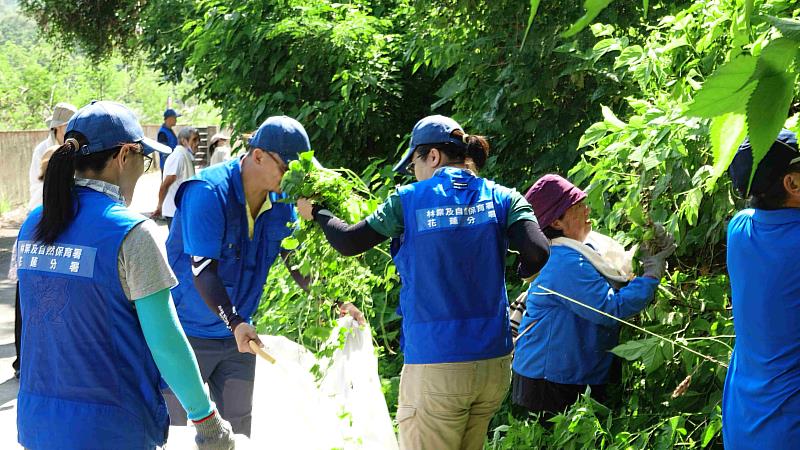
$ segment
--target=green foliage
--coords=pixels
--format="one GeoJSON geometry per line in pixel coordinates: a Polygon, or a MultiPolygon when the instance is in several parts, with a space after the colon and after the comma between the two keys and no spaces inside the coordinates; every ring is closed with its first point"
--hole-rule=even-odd
{"type": "Polygon", "coordinates": [[[530,11],[528,20],[526,30],[521,43],[520,47],[524,47],[526,41],[529,33],[533,24],[533,22],[536,16],[540,2],[540,0],[530,0],[530,11]]]}
{"type": "Polygon", "coordinates": [[[390,156],[397,149],[400,134],[412,125],[423,109],[413,103],[413,95],[404,95],[405,86],[425,80],[410,74],[402,64],[402,37],[394,31],[408,25],[403,10],[383,10],[370,2],[334,3],[320,0],[268,1],[261,2],[204,0],[196,3],[198,14],[183,27],[186,64],[197,79],[197,91],[203,98],[221,106],[225,119],[241,130],[253,129],[269,115],[286,114],[299,119],[309,132],[312,143],[329,162],[337,164],[359,161],[358,167],[363,168],[368,155],[390,156]],[[397,108],[402,98],[406,107],[397,108]],[[400,131],[397,124],[407,124],[400,131]]]}
{"type": "Polygon", "coordinates": [[[315,159],[312,152],[305,152],[300,155],[299,159],[289,163],[288,169],[281,181],[281,189],[287,196],[287,200],[292,203],[296,202],[298,198],[308,198],[325,205],[329,205],[330,210],[338,217],[351,223],[356,222],[374,209],[375,205],[366,201],[356,193],[359,188],[365,192],[365,186],[353,183],[336,171],[324,168],[315,159]]]}
{"type": "Polygon", "coordinates": [[[710,118],[729,113],[742,113],[745,109],[741,99],[750,97],[755,87],[752,77],[756,69],[757,58],[749,55],[740,55],[729,63],[721,67],[710,77],[705,82],[702,90],[695,95],[686,115],[706,118],[710,118]]]}
{"type": "MultiPolygon", "coordinates": [[[[760,54],[738,56],[719,68],[713,77],[709,78],[695,97],[694,101],[687,111],[687,115],[714,119],[712,130],[715,141],[720,142],[719,135],[723,128],[741,125],[741,118],[729,114],[744,114],[744,120],[750,139],[753,155],[752,179],[758,164],[768,152],[780,130],[784,127],[794,98],[797,81],[797,59],[800,46],[800,21],[767,16],[767,23],[771,24],[782,33],[783,37],[774,38],[768,33],[762,34],[753,45],[754,50],[760,49],[760,54]]],[[[728,142],[725,147],[715,151],[716,160],[715,165],[718,169],[729,165],[733,157],[732,142],[728,142]]],[[[753,9],[753,1],[746,3],[747,26],[753,9]]]]}
{"type": "Polygon", "coordinates": [[[562,38],[568,38],[575,35],[587,27],[600,13],[604,9],[614,0],[585,0],[583,7],[586,11],[584,15],[580,18],[567,30],[560,34],[562,38]]]}
{"type": "MultiPolygon", "coordinates": [[[[530,18],[530,2],[510,1],[484,2],[434,2],[417,1],[413,12],[406,54],[415,71],[426,71],[434,76],[434,85],[421,87],[435,93],[436,98],[430,103],[430,111],[453,116],[471,133],[488,135],[492,147],[492,154],[485,175],[524,190],[539,176],[549,172],[567,172],[581,155],[575,149],[580,137],[589,125],[600,118],[600,104],[616,110],[623,101],[629,86],[621,83],[611,71],[609,59],[577,58],[593,46],[595,39],[585,32],[566,42],[558,34],[579,17],[579,11],[556,2],[540,2],[525,45],[520,46],[527,27],[519,23],[521,17],[530,18]]],[[[621,32],[640,20],[640,13],[627,2],[615,2],[598,16],[615,24],[597,32],[611,35],[616,28],[621,32]]]]}
{"type": "Polygon", "coordinates": [[[726,170],[738,147],[744,140],[747,132],[746,117],[743,112],[731,112],[714,118],[709,130],[713,153],[714,166],[712,172],[712,177],[716,178],[722,175],[726,170]]]}
{"type": "Polygon", "coordinates": [[[69,47],[80,44],[94,61],[111,54],[116,50],[124,50],[130,53],[135,47],[134,39],[137,33],[137,19],[145,2],[130,0],[98,1],[81,1],[67,2],[51,0],[20,0],[19,4],[21,9],[33,17],[42,28],[69,47]]]}
{"type": "Polygon", "coordinates": [[[162,114],[169,97],[173,97],[184,116],[180,119],[181,123],[214,124],[219,121],[219,114],[210,105],[198,103],[197,99],[189,95],[191,84],[188,80],[179,84],[166,84],[161,76],[146,66],[141,58],[113,56],[103,61],[93,61],[80,51],[67,50],[63,43],[55,44],[38,38],[35,23],[18,14],[15,8],[5,7],[0,10],[0,130],[12,130],[45,128],[44,119],[50,114],[52,106],[57,102],[66,101],[80,107],[95,99],[104,99],[121,101],[135,110],[144,124],[157,124],[163,121],[162,114]]]}
{"type": "MultiPolygon", "coordinates": [[[[397,305],[398,278],[388,253],[382,248],[376,248],[356,257],[343,257],[328,244],[323,233],[315,223],[299,220],[292,236],[284,240],[283,247],[294,250],[291,261],[300,272],[311,279],[308,294],[293,285],[287,285],[285,269],[273,266],[258,315],[265,319],[259,322],[259,330],[291,336],[315,349],[327,339],[333,325],[330,309],[334,301],[354,302],[370,321],[382,345],[381,352],[392,352],[396,345],[398,318],[394,311],[397,305]],[[329,308],[319,308],[320,304],[329,308]]],[[[351,223],[357,222],[377,208],[380,199],[368,189],[369,185],[379,194],[385,194],[390,186],[388,171],[378,172],[379,162],[373,163],[361,178],[346,170],[336,171],[322,167],[314,158],[314,152],[301,153],[299,160],[291,162],[281,184],[289,202],[295,202],[299,197],[311,198],[324,205],[339,217],[351,223]]]]}

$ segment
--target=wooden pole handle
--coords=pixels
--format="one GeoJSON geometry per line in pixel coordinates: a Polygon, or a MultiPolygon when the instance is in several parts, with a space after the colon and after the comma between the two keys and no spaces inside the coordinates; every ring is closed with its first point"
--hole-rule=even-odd
{"type": "Polygon", "coordinates": [[[275,359],[270,355],[253,340],[250,340],[249,343],[250,348],[259,356],[269,362],[273,364],[275,363],[275,359]]]}

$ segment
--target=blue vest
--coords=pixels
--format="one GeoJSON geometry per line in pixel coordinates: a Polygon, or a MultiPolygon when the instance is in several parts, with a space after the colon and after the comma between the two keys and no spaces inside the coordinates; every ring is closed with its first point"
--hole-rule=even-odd
{"type": "Polygon", "coordinates": [[[187,335],[202,338],[228,338],[233,336],[218,316],[209,309],[195,288],[191,268],[190,255],[184,252],[182,229],[182,217],[187,214],[202,214],[205,208],[198,210],[186,209],[182,204],[183,194],[188,186],[194,183],[205,183],[213,188],[225,214],[224,233],[220,258],[218,262],[218,273],[224,284],[233,305],[244,320],[250,322],[259,304],[270,268],[279,254],[282,240],[293,232],[286,224],[297,220],[293,205],[278,202],[283,196],[270,193],[272,208],[259,216],[255,222],[253,240],[248,237],[248,222],[239,159],[234,160],[206,168],[196,177],[184,182],[177,191],[175,200],[177,208],[167,243],[169,261],[179,281],[179,285],[173,289],[172,294],[183,329],[187,335]]]}
{"type": "Polygon", "coordinates": [[[26,357],[22,360],[17,421],[19,443],[30,449],[73,449],[106,448],[139,450],[154,448],[165,443],[169,422],[166,406],[159,389],[160,375],[143,335],[133,303],[126,298],[119,280],[118,253],[126,234],[145,218],[99,192],[80,187],[75,189],[78,205],[76,218],[51,246],[41,245],[34,240],[35,230],[41,216],[42,208],[35,209],[22,226],[18,241],[20,305],[24,329],[20,346],[26,357]]]}
{"type": "MultiPolygon", "coordinates": [[[[166,144],[172,149],[174,150],[179,143],[178,139],[174,132],[169,128],[162,124],[159,130],[159,133],[163,133],[167,136],[167,140],[166,144]]],[[[163,171],[164,164],[168,155],[158,152],[159,157],[160,167],[163,171]]]]}
{"type": "Polygon", "coordinates": [[[403,318],[403,347],[405,362],[411,364],[457,362],[487,359],[507,355],[512,349],[507,308],[508,304],[504,275],[504,262],[507,249],[506,224],[511,199],[510,190],[491,181],[476,177],[467,171],[448,167],[438,170],[431,179],[398,188],[404,216],[404,232],[402,243],[394,258],[402,283],[400,295],[400,311],[403,318]]]}

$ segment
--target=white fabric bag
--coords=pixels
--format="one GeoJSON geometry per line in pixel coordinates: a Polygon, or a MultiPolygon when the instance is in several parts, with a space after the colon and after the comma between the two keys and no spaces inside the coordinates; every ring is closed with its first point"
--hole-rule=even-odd
{"type": "MultiPolygon", "coordinates": [[[[330,359],[317,360],[314,354],[301,345],[280,336],[260,336],[266,351],[277,360],[272,364],[260,358],[257,360],[253,404],[251,439],[237,439],[237,449],[275,448],[303,450],[326,450],[337,448],[348,450],[396,450],[398,446],[377,371],[377,361],[369,328],[357,326],[351,317],[341,318],[327,345],[337,345],[340,333],[345,333],[344,347],[335,351],[330,359]],[[318,363],[323,377],[318,383],[310,370],[318,363]]],[[[194,448],[194,430],[190,427],[171,427],[168,450],[194,448]]]]}

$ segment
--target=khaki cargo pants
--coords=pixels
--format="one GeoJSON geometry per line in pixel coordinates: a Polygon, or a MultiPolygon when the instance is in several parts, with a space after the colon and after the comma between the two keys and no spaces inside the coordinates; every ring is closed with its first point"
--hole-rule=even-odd
{"type": "Polygon", "coordinates": [[[402,370],[397,415],[401,450],[478,450],[483,448],[489,422],[504,400],[510,386],[511,374],[511,355],[498,358],[468,362],[433,364],[405,364],[402,370]]]}

